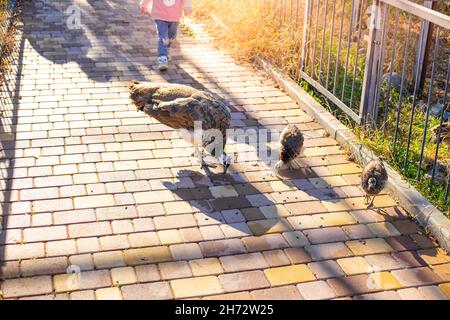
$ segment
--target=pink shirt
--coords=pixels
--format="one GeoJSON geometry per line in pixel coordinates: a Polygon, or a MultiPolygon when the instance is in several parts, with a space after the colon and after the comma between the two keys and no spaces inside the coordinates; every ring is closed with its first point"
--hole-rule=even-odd
{"type": "Polygon", "coordinates": [[[187,7],[191,7],[191,0],[144,0],[142,5],[148,8],[149,4],[152,3],[151,14],[153,20],[160,20],[173,22],[177,22],[182,18],[183,8],[187,7]]]}

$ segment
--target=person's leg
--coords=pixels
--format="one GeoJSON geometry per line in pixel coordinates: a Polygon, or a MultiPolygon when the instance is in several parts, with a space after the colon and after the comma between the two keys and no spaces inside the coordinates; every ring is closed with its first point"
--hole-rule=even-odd
{"type": "Polygon", "coordinates": [[[169,40],[173,40],[172,41],[176,39],[178,28],[179,23],[177,22],[171,22],[168,29],[168,34],[169,40]]]}
{"type": "Polygon", "coordinates": [[[171,23],[164,21],[160,20],[156,20],[155,22],[156,24],[158,36],[158,47],[157,51],[158,57],[165,56],[169,55],[167,49],[169,45],[169,24],[171,23]]]}
{"type": "Polygon", "coordinates": [[[169,44],[168,46],[169,48],[172,46],[176,39],[178,28],[179,23],[177,22],[171,22],[168,29],[169,44]]]}

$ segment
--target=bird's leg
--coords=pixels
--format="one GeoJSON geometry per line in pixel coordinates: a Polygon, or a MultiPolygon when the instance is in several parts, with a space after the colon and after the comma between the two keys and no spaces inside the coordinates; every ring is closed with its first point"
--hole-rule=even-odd
{"type": "Polygon", "coordinates": [[[224,174],[228,173],[227,172],[228,167],[231,165],[231,158],[232,157],[228,156],[224,151],[220,157],[219,155],[219,160],[222,164],[224,169],[224,174]]]}
{"type": "Polygon", "coordinates": [[[366,194],[365,193],[364,199],[364,203],[367,204],[369,203],[369,196],[366,194]]]}
{"type": "Polygon", "coordinates": [[[203,152],[201,152],[198,145],[195,145],[195,154],[200,164],[201,168],[204,168],[205,167],[205,163],[203,159],[203,152]]]}
{"type": "Polygon", "coordinates": [[[369,205],[368,204],[368,208],[369,208],[373,207],[373,203],[375,199],[376,195],[375,194],[372,198],[372,199],[369,205]]]}

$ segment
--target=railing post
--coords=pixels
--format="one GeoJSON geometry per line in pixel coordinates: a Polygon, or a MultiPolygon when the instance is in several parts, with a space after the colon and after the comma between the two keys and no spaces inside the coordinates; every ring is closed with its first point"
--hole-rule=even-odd
{"type": "MultiPolygon", "coordinates": [[[[419,33],[418,42],[418,48],[422,49],[418,50],[416,58],[419,70],[418,74],[420,78],[420,82],[416,82],[420,85],[415,89],[423,89],[425,83],[427,72],[428,64],[428,60],[432,44],[432,40],[433,24],[428,21],[424,20],[421,24],[421,29],[419,33]]],[[[434,10],[436,6],[438,0],[425,0],[423,6],[434,10]]]]}
{"type": "Polygon", "coordinates": [[[369,30],[369,34],[367,38],[368,45],[366,59],[363,83],[359,116],[360,120],[360,124],[365,124],[369,119],[370,121],[369,115],[374,107],[375,90],[377,70],[379,54],[378,55],[379,45],[377,45],[377,38],[379,41],[380,33],[377,29],[380,25],[381,16],[380,9],[380,0],[373,0],[372,5],[368,8],[372,11],[370,13],[369,30]]]}
{"type": "Polygon", "coordinates": [[[308,31],[309,23],[308,25],[309,20],[310,10],[312,0],[307,0],[305,1],[304,14],[304,19],[303,30],[302,41],[301,56],[299,66],[299,79],[301,79],[304,65],[307,47],[308,46],[307,42],[309,41],[308,36],[308,31]]]}

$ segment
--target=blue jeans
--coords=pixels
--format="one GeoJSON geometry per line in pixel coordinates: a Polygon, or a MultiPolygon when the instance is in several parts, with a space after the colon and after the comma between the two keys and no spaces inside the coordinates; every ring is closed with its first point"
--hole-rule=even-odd
{"type": "Polygon", "coordinates": [[[158,57],[163,56],[168,56],[168,49],[170,46],[170,40],[174,40],[176,38],[178,27],[179,22],[172,22],[160,20],[155,20],[158,36],[158,57]]]}

